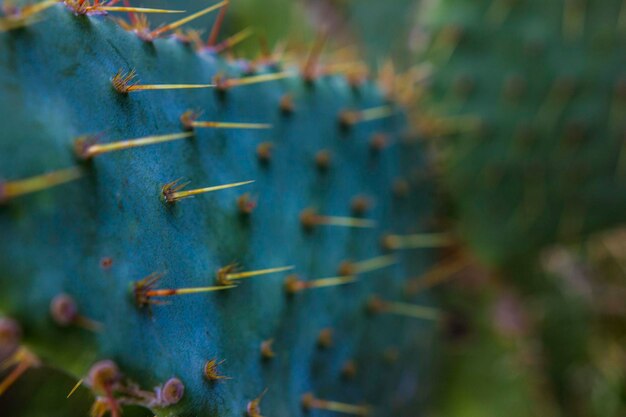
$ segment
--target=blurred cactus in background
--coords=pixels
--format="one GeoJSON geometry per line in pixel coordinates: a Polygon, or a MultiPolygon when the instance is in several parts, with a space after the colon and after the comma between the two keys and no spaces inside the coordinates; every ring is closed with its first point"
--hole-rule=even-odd
{"type": "Polygon", "coordinates": [[[621,224],[626,203],[626,151],[624,147],[626,96],[626,29],[625,6],[621,0],[595,1],[564,0],[555,2],[494,0],[474,1],[441,0],[432,7],[427,18],[432,39],[425,59],[433,64],[432,83],[422,103],[434,117],[423,117],[423,129],[437,137],[442,164],[441,170],[446,192],[452,201],[460,235],[486,261],[498,264],[527,261],[528,256],[555,242],[572,242],[592,232],[621,224]]]}
{"type": "Polygon", "coordinates": [[[433,2],[421,18],[430,41],[419,63],[431,68],[431,78],[422,91],[419,106],[423,113],[413,112],[415,123],[428,138],[434,153],[448,222],[480,261],[490,269],[478,282],[462,275],[443,295],[449,308],[457,309],[472,320],[463,342],[448,347],[447,379],[438,409],[441,416],[509,415],[620,416],[626,413],[624,330],[624,311],[614,297],[625,292],[623,270],[606,271],[606,263],[622,264],[624,251],[605,250],[612,229],[624,223],[626,203],[625,158],[626,4],[622,1],[442,0],[433,2]]]}

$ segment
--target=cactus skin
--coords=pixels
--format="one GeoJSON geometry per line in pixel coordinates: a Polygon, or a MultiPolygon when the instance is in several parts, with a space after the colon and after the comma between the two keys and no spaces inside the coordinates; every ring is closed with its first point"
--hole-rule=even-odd
{"type": "Polygon", "coordinates": [[[450,118],[443,121],[443,131],[435,129],[434,133],[448,135],[442,142],[443,179],[453,204],[461,235],[486,260],[500,265],[524,260],[547,245],[560,241],[568,241],[623,222],[623,210],[626,205],[624,176],[624,121],[619,116],[625,109],[624,83],[626,16],[623,1],[559,1],[555,2],[490,0],[481,1],[441,0],[426,17],[434,38],[427,57],[435,66],[428,102],[433,114],[450,118]],[[465,124],[455,117],[475,117],[465,124]]]}
{"type": "MultiPolygon", "coordinates": [[[[260,405],[264,415],[303,416],[300,398],[307,391],[321,398],[374,406],[374,415],[411,415],[427,394],[428,359],[434,323],[389,315],[369,316],[363,307],[372,293],[388,299],[403,299],[405,279],[420,274],[429,262],[428,251],[397,252],[400,262],[393,267],[363,275],[357,283],[342,287],[311,290],[289,297],[284,293],[284,273],[245,280],[235,290],[170,298],[171,304],[140,309],[129,294],[132,283],[154,272],[166,272],[160,287],[170,288],[215,285],[215,270],[237,260],[248,270],[293,264],[305,279],[334,276],[342,259],[364,260],[381,254],[379,242],[383,232],[411,233],[421,231],[427,219],[429,190],[414,188],[405,199],[394,198],[390,185],[406,166],[421,162],[416,150],[398,142],[404,125],[402,114],[339,129],[338,114],[346,108],[367,109],[385,104],[375,86],[367,83],[354,91],[341,76],[320,78],[310,87],[299,76],[270,83],[232,88],[222,96],[214,90],[147,91],[121,95],[111,88],[111,78],[118,70],[136,68],[143,83],[205,83],[221,70],[237,78],[243,70],[217,56],[198,52],[174,38],[147,43],[102,16],[75,16],[60,4],[44,12],[46,20],[0,35],[0,76],[2,82],[0,154],[1,176],[10,181],[80,164],[84,175],[79,180],[8,201],[0,207],[0,311],[22,324],[24,344],[45,362],[84,379],[95,360],[113,359],[125,376],[148,391],[175,376],[185,384],[184,398],[175,406],[153,409],[158,416],[242,416],[247,403],[269,388],[260,405]],[[151,135],[181,132],[180,115],[188,109],[201,109],[208,120],[273,123],[273,130],[199,130],[193,139],[105,154],[85,162],[77,161],[72,149],[77,136],[102,132],[102,143],[151,135]],[[366,216],[380,223],[377,229],[353,229],[321,226],[309,233],[303,232],[298,214],[310,205],[329,215],[350,215],[350,201],[356,194],[368,194],[376,202],[366,216]],[[194,188],[255,179],[254,185],[198,196],[167,206],[159,197],[161,186],[179,177],[192,180],[194,188]],[[49,312],[51,300],[63,292],[74,298],[80,315],[101,324],[99,333],[54,323],[49,312]],[[218,370],[233,379],[211,383],[203,377],[204,363],[213,358],[225,361],[218,370]],[[236,199],[247,191],[258,196],[258,206],[246,219],[237,211],[236,199]],[[382,130],[396,142],[375,156],[370,152],[369,137],[382,130]],[[324,174],[315,168],[314,155],[323,148],[332,152],[332,164],[324,174]],[[275,144],[269,164],[260,164],[254,150],[264,140],[275,144]],[[328,349],[317,348],[318,333],[329,326],[334,330],[334,345],[328,349]],[[289,116],[282,115],[278,104],[286,92],[292,94],[296,110],[289,116]],[[341,369],[348,360],[356,361],[358,376],[350,381],[340,378],[341,369]],[[262,361],[260,345],[271,338],[276,357],[262,361]],[[384,361],[384,352],[391,347],[398,349],[399,359],[393,366],[384,361]]],[[[424,305],[432,303],[426,293],[409,300],[424,305]]]]}

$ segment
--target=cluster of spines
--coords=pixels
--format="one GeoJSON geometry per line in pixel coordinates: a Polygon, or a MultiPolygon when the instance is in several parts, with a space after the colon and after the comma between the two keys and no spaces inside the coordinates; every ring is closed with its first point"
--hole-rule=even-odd
{"type": "MultiPolygon", "coordinates": [[[[178,379],[172,378],[152,392],[140,390],[124,379],[116,364],[110,361],[100,361],[93,366],[84,380],[100,396],[93,405],[92,414],[99,417],[109,411],[114,417],[120,414],[120,406],[126,404],[140,404],[150,407],[165,407],[177,403],[182,397],[185,388],[178,379]]],[[[208,128],[269,129],[271,125],[260,123],[242,123],[207,121],[197,121],[198,112],[190,111],[181,115],[181,132],[130,139],[104,144],[99,143],[97,136],[89,135],[80,137],[75,142],[74,150],[78,159],[88,160],[108,153],[193,138],[195,129],[208,128]]],[[[238,272],[236,265],[228,265],[216,271],[217,285],[207,287],[166,289],[155,288],[162,276],[156,272],[134,283],[132,293],[135,303],[140,307],[163,303],[162,298],[172,296],[234,289],[239,279],[291,270],[294,266],[269,267],[264,269],[238,272]]],[[[222,95],[230,88],[298,76],[289,71],[229,79],[219,76],[210,84],[140,84],[136,79],[135,70],[125,73],[121,71],[111,77],[112,88],[121,94],[152,90],[214,88],[222,95]]],[[[358,281],[359,275],[392,265],[398,261],[394,255],[383,255],[359,262],[345,262],[338,268],[339,276],[304,280],[294,273],[285,279],[284,287],[287,295],[310,289],[347,284],[358,281]]],[[[0,182],[0,202],[5,204],[22,195],[45,190],[80,178],[86,173],[82,167],[73,167],[20,180],[0,182]]],[[[358,195],[353,201],[352,210],[357,217],[321,215],[313,208],[304,209],[299,216],[303,230],[308,232],[319,226],[374,228],[377,223],[362,217],[370,206],[366,198],[358,195]]],[[[50,312],[52,319],[60,326],[78,326],[93,331],[100,331],[101,324],[81,315],[72,297],[66,294],[60,294],[51,301],[50,312]]],[[[393,313],[426,319],[438,319],[439,313],[434,309],[372,298],[366,306],[368,311],[375,313],[393,313]]],[[[176,180],[163,186],[159,197],[169,204],[200,194],[250,184],[253,180],[189,190],[183,190],[189,183],[176,180]]],[[[392,116],[396,111],[391,104],[367,109],[342,111],[337,116],[338,128],[349,129],[355,124],[392,116]]],[[[117,11],[135,13],[156,12],[171,13],[175,11],[112,6],[115,2],[105,4],[66,0],[64,4],[76,14],[101,14],[117,11]]],[[[438,247],[448,243],[445,237],[431,236],[393,236],[388,237],[383,249],[392,250],[414,247],[438,247]]],[[[367,406],[346,404],[317,398],[311,394],[304,394],[301,404],[305,410],[316,408],[357,415],[365,415],[370,411],[367,406]]],[[[7,356],[6,366],[18,365],[0,386],[5,389],[30,367],[38,363],[36,357],[22,347],[7,356]]],[[[224,1],[173,23],[152,31],[133,29],[141,39],[149,41],[179,27],[197,17],[222,8],[221,17],[228,2],[224,1]]],[[[300,72],[305,83],[313,83],[317,77],[335,71],[319,67],[317,63],[325,38],[321,37],[315,44],[300,72]]],[[[60,2],[50,1],[37,8],[26,8],[2,20],[2,27],[10,31],[27,25],[43,10],[60,2]]],[[[207,379],[213,381],[228,379],[217,370],[222,361],[215,358],[206,362],[203,372],[207,379]]],[[[315,162],[320,170],[328,169],[331,155],[324,150],[316,155],[315,162]]],[[[280,103],[280,110],[286,115],[296,110],[290,95],[285,95],[280,103]]],[[[248,415],[260,416],[261,395],[248,404],[248,415]]],[[[265,143],[257,148],[259,159],[267,162],[270,158],[271,144],[265,143]]],[[[371,148],[377,153],[387,145],[385,136],[372,137],[371,148]]],[[[268,359],[273,356],[272,339],[263,342],[260,350],[262,357],[268,359]]],[[[241,198],[238,204],[242,212],[249,212],[256,202],[241,198]]],[[[244,35],[240,34],[233,40],[226,42],[226,48],[244,35]]],[[[354,366],[345,365],[345,374],[350,374],[354,366]]],[[[215,33],[212,33],[209,43],[215,42],[215,33]]],[[[140,25],[143,20],[136,17],[135,24],[140,25]]]]}

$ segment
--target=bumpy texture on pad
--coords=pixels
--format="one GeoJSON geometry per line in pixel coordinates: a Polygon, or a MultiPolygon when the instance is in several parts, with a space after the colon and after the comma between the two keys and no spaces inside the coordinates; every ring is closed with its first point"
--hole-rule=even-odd
{"type": "Polygon", "coordinates": [[[290,296],[285,289],[285,277],[295,273],[304,281],[337,276],[342,260],[360,261],[386,255],[379,243],[384,233],[420,233],[428,221],[429,190],[400,180],[410,168],[423,163],[416,147],[403,141],[404,116],[369,83],[354,87],[338,74],[305,82],[296,69],[274,61],[252,67],[246,62],[229,62],[209,52],[199,52],[175,37],[146,42],[105,16],[77,16],[60,4],[40,14],[41,20],[0,34],[0,174],[4,181],[0,185],[0,311],[20,324],[24,346],[43,361],[83,378],[103,399],[94,406],[94,414],[130,402],[146,404],[160,416],[240,416],[257,412],[248,403],[267,391],[259,403],[263,415],[303,416],[302,395],[311,391],[317,398],[350,404],[370,406],[373,415],[409,415],[427,394],[434,322],[385,314],[369,315],[365,307],[371,295],[429,305],[425,293],[408,300],[403,291],[406,278],[420,274],[429,262],[425,250],[395,252],[395,263],[371,272],[356,273],[357,281],[346,285],[306,289],[290,296]],[[215,286],[217,270],[235,262],[245,271],[294,265],[294,270],[239,280],[237,287],[215,292],[164,297],[143,291],[150,301],[165,301],[163,305],[139,306],[132,286],[152,273],[161,273],[160,289],[215,286]],[[270,124],[271,129],[195,128],[193,135],[179,140],[99,154],[85,161],[76,155],[76,139],[88,135],[82,149],[129,139],[186,132],[179,117],[189,110],[200,111],[200,121],[270,124]],[[139,84],[210,84],[218,73],[234,80],[259,73],[293,71],[287,78],[259,84],[219,88],[117,92],[110,81],[118,71],[136,70],[139,84]],[[161,187],[180,178],[191,182],[185,190],[249,181],[255,182],[167,203],[161,187]],[[337,215],[354,227],[327,225],[337,215]],[[216,365],[217,375],[233,378],[211,381],[211,365],[216,365]],[[42,190],[17,196],[29,186],[42,186],[42,190]],[[301,217],[302,211],[312,206],[318,215],[301,217]],[[312,230],[303,227],[302,220],[315,224],[312,230]],[[168,390],[153,390],[169,381],[168,390]],[[388,141],[381,148],[381,132],[388,141]]]}

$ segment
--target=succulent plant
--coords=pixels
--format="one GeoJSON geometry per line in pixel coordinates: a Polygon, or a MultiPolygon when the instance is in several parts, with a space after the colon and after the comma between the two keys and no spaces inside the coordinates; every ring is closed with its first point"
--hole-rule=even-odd
{"type": "Polygon", "coordinates": [[[624,148],[625,123],[622,117],[626,104],[626,81],[625,64],[626,8],[621,0],[597,1],[566,0],[547,3],[539,0],[489,0],[479,1],[443,0],[434,3],[425,19],[433,38],[426,59],[433,64],[432,83],[421,107],[429,110],[420,122],[424,130],[443,139],[438,142],[442,163],[441,169],[444,187],[452,202],[460,234],[482,258],[493,264],[522,264],[546,246],[556,242],[570,242],[600,230],[619,224],[624,221],[626,152],[624,148]]]}
{"type": "MultiPolygon", "coordinates": [[[[427,293],[405,294],[407,277],[418,277],[430,263],[429,247],[447,243],[445,236],[427,235],[431,205],[429,187],[406,180],[407,172],[425,161],[415,143],[404,140],[405,119],[401,109],[387,101],[371,81],[359,82],[319,68],[313,55],[300,68],[269,55],[258,61],[229,61],[208,48],[198,50],[188,32],[166,37],[188,19],[154,29],[131,9],[131,18],[122,27],[106,14],[129,11],[120,5],[67,0],[8,10],[0,22],[0,126],[0,313],[0,360],[3,366],[0,390],[9,395],[17,377],[43,365],[58,368],[78,379],[95,394],[91,415],[119,415],[125,405],[140,405],[160,416],[218,415],[223,416],[298,416],[321,409],[360,415],[413,415],[429,392],[429,359],[439,314],[427,293]]],[[[30,405],[7,402],[10,412],[26,415],[30,405]]],[[[187,16],[197,16],[218,10],[222,2],[187,16]]],[[[40,384],[31,397],[44,398],[40,384]]]]}
{"type": "Polygon", "coordinates": [[[440,415],[470,416],[509,413],[520,415],[617,416],[624,412],[623,377],[599,370],[624,368],[612,347],[623,335],[623,315],[607,312],[611,300],[607,277],[561,264],[548,274],[539,264],[554,245],[564,245],[577,257],[588,260],[590,241],[600,232],[624,223],[625,128],[626,86],[626,3],[618,0],[567,0],[548,2],[536,0],[443,0],[432,2],[428,13],[421,18],[432,38],[424,60],[432,68],[430,84],[423,90],[422,113],[416,116],[420,128],[432,137],[431,143],[437,150],[442,189],[457,233],[491,270],[491,279],[470,286],[464,276],[443,304],[472,318],[472,332],[461,345],[448,347],[445,374],[448,385],[438,405],[440,415]],[[502,321],[523,322],[517,330],[503,329],[502,321]],[[598,351],[608,352],[604,365],[598,365],[598,351]],[[554,275],[565,275],[568,279],[558,280],[554,275]]]}

